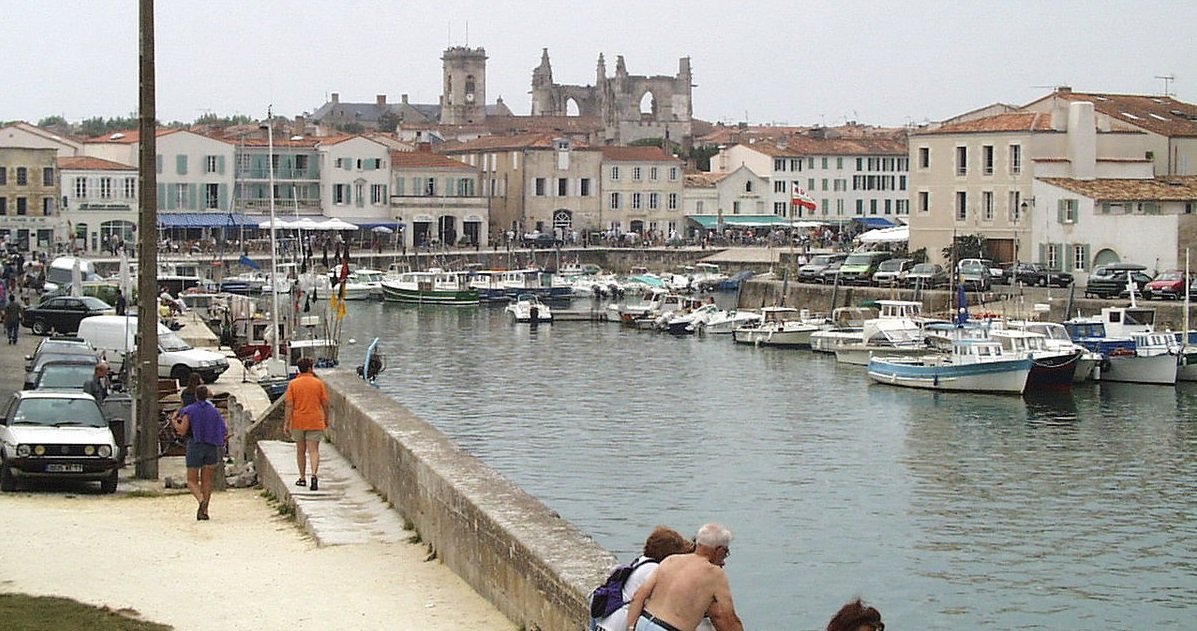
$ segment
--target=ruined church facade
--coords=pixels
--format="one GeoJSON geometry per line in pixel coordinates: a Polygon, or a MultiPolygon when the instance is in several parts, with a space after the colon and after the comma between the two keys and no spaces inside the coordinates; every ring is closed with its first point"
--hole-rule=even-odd
{"type": "Polygon", "coordinates": [[[572,102],[578,116],[596,118],[602,121],[604,142],[613,145],[626,145],[638,140],[663,137],[689,151],[692,138],[692,77],[689,57],[680,58],[678,73],[674,76],[651,76],[629,75],[622,55],[617,57],[614,77],[608,77],[604,57],[600,54],[597,62],[595,86],[570,85],[554,83],[547,49],[543,49],[540,65],[534,69],[532,80],[532,116],[569,116],[572,102]]]}

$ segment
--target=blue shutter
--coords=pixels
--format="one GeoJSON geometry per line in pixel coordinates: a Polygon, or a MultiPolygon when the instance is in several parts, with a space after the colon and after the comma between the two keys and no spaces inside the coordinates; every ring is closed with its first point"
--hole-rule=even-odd
{"type": "Polygon", "coordinates": [[[177,175],[187,175],[187,155],[181,154],[176,156],[177,175]]]}

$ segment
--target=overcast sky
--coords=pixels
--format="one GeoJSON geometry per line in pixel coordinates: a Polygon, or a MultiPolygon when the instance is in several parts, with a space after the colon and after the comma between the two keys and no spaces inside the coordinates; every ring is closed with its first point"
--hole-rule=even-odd
{"type": "MultiPolygon", "coordinates": [[[[188,122],[207,112],[264,117],[268,105],[287,117],[315,110],[335,91],[343,101],[372,102],[378,93],[396,102],[405,92],[414,103],[436,103],[440,93],[442,51],[451,44],[486,48],[488,102],[500,96],[516,114],[529,114],[531,72],[547,46],[557,83],[593,84],[598,53],[605,53],[609,75],[621,53],[631,75],[674,75],[681,56],[692,57],[694,116],[709,121],[837,125],[847,120],[886,125],[942,119],[995,102],[1024,104],[1063,84],[1080,91],[1162,94],[1165,84],[1156,75],[1176,75],[1169,92],[1182,101],[1197,102],[1197,1],[975,1],[931,2],[665,1],[341,0],[157,0],[157,103],[159,120],[188,122]]],[[[70,120],[129,115],[137,110],[138,0],[0,0],[1,120],[36,120],[56,113],[70,120]]]]}

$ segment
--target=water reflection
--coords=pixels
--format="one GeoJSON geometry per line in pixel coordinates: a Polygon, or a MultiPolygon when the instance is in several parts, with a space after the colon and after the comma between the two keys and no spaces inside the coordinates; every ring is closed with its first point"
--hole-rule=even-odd
{"type": "MultiPolygon", "coordinates": [[[[346,334],[362,340],[381,334],[391,363],[379,386],[624,558],[631,555],[651,527],[663,522],[688,531],[711,519],[727,522],[737,534],[737,553],[728,568],[746,624],[755,629],[820,629],[841,603],[858,594],[877,603],[894,628],[1056,628],[1081,626],[1182,628],[1182,609],[1197,600],[1197,526],[1191,516],[1197,508],[1197,390],[1188,383],[1176,389],[1118,384],[1080,387],[1071,394],[1022,398],[911,391],[868,383],[862,371],[810,353],[735,345],[726,339],[676,338],[590,323],[557,323],[533,328],[509,324],[500,309],[443,309],[361,303],[346,321],[346,334]]],[[[342,350],[347,365],[360,364],[364,343],[342,350]]]]}

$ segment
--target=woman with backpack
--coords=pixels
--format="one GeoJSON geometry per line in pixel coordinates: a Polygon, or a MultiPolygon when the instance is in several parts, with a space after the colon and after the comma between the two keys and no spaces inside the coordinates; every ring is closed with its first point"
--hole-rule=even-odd
{"type": "Polygon", "coordinates": [[[591,614],[590,631],[627,631],[628,603],[636,592],[649,578],[663,559],[674,554],[682,554],[694,551],[694,544],[674,529],[659,525],[650,534],[644,544],[643,554],[630,564],[616,568],[605,584],[591,594],[591,614]],[[623,580],[617,602],[614,590],[622,576],[623,580]]]}

